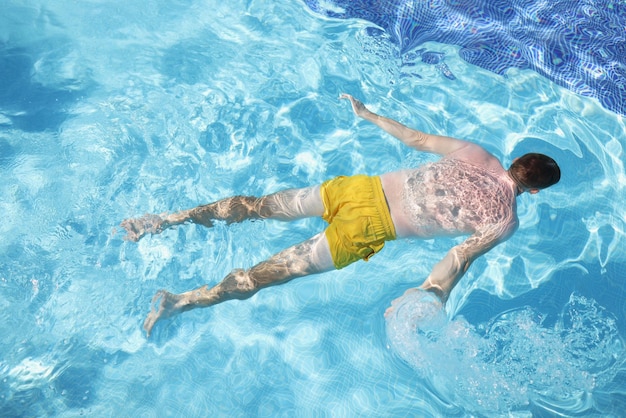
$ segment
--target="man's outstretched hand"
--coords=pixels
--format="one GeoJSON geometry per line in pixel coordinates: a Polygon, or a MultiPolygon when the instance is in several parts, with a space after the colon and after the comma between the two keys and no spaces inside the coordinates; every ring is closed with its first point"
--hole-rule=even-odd
{"type": "Polygon", "coordinates": [[[410,289],[406,290],[402,296],[397,298],[392,301],[390,306],[385,310],[384,317],[386,318],[390,316],[394,311],[397,305],[402,299],[403,301],[403,297],[411,293],[415,292],[419,290],[418,288],[408,288],[410,289]]]}
{"type": "Polygon", "coordinates": [[[341,99],[345,99],[350,101],[354,112],[358,116],[364,118],[371,113],[365,106],[362,102],[350,95],[345,93],[341,93],[339,97],[341,99]]]}
{"type": "MultiPolygon", "coordinates": [[[[428,315],[432,316],[434,312],[443,310],[444,304],[437,294],[420,287],[421,288],[410,288],[404,292],[402,296],[397,298],[392,301],[390,306],[385,310],[384,317],[388,320],[392,318],[392,315],[395,315],[397,308],[405,302],[407,296],[416,292],[422,292],[414,301],[419,301],[420,306],[425,307],[430,307],[426,310],[422,309],[422,312],[431,313],[428,315]]],[[[410,302],[416,307],[415,302],[410,302]]]]}

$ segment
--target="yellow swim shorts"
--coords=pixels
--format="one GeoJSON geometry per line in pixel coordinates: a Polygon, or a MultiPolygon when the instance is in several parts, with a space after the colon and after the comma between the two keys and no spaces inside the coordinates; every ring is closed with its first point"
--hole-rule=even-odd
{"type": "Polygon", "coordinates": [[[363,175],[357,175],[349,177],[341,176],[325,182],[321,186],[321,195],[325,210],[322,218],[329,223],[325,233],[329,244],[333,262],[336,268],[340,269],[360,259],[368,260],[371,256],[382,249],[385,241],[396,239],[396,233],[382,187],[380,178],[363,175]]]}

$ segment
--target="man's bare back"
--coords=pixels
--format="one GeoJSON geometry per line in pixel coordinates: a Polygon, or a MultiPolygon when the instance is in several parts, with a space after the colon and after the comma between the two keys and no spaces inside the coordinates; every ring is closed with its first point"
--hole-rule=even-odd
{"type": "Polygon", "coordinates": [[[416,168],[383,174],[381,179],[398,238],[410,237],[431,238],[439,236],[454,236],[472,234],[489,225],[501,224],[503,235],[514,230],[517,223],[515,198],[516,194],[515,185],[501,166],[496,170],[489,170],[458,159],[448,157],[439,161],[416,168]]]}

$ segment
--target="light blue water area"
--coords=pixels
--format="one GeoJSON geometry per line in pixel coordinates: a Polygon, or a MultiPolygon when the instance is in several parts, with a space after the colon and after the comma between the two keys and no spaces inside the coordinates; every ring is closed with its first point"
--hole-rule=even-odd
{"type": "Polygon", "coordinates": [[[503,76],[471,64],[459,56],[460,46],[431,42],[420,44],[422,58],[407,67],[392,36],[367,21],[326,17],[299,1],[142,1],[95,0],[81,3],[9,0],[0,17],[0,206],[5,220],[0,225],[0,416],[487,416],[620,416],[626,408],[624,206],[624,119],[596,100],[565,89],[530,69],[509,69],[503,76]],[[475,262],[454,291],[444,311],[430,309],[434,301],[418,292],[400,298],[394,316],[382,316],[390,302],[421,282],[457,239],[390,241],[381,254],[338,271],[263,290],[249,300],[228,302],[158,323],[149,340],[140,329],[154,293],[161,288],[179,292],[218,281],[234,268],[246,268],[323,230],[325,222],[314,218],[289,224],[269,221],[205,228],[189,224],[134,243],[124,242],[118,226],[124,218],[187,208],[234,194],[265,194],[284,188],[316,184],[339,174],[376,174],[434,160],[408,149],[372,125],[356,119],[338,93],[348,91],[379,112],[426,131],[474,140],[509,164],[515,156],[532,151],[548,153],[561,163],[563,178],[556,187],[518,199],[521,227],[514,237],[475,262]]]}

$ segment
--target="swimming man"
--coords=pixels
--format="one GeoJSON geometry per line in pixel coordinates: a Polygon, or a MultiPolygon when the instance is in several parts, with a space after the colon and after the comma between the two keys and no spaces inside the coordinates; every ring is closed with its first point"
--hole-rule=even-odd
{"type": "Polygon", "coordinates": [[[179,295],[161,290],[154,295],[151,311],[143,324],[148,337],[157,321],[191,309],[211,306],[227,300],[248,298],[262,288],[283,283],[295,278],[342,268],[360,259],[368,259],[383,248],[385,241],[409,237],[430,238],[441,236],[470,235],[467,239],[454,247],[434,267],[420,288],[435,293],[444,304],[452,289],[475,259],[511,236],[517,228],[516,197],[524,192],[535,193],[558,182],[561,170],[553,159],[542,154],[528,154],[516,159],[506,171],[496,158],[478,145],[450,137],[427,134],[372,112],[358,100],[345,93],[339,97],[349,100],[356,115],[375,124],[410,147],[443,156],[439,161],[418,167],[374,176],[359,175],[335,178],[318,185],[300,189],[291,189],[260,197],[236,196],[180,212],[124,220],[121,225],[127,232],[126,240],[137,241],[147,234],[157,234],[173,226],[189,222],[211,227],[214,221],[239,222],[248,219],[273,219],[287,221],[320,215],[329,224],[326,230],[301,243],[286,249],[247,270],[235,269],[218,284],[210,288],[206,285],[179,295]]]}

